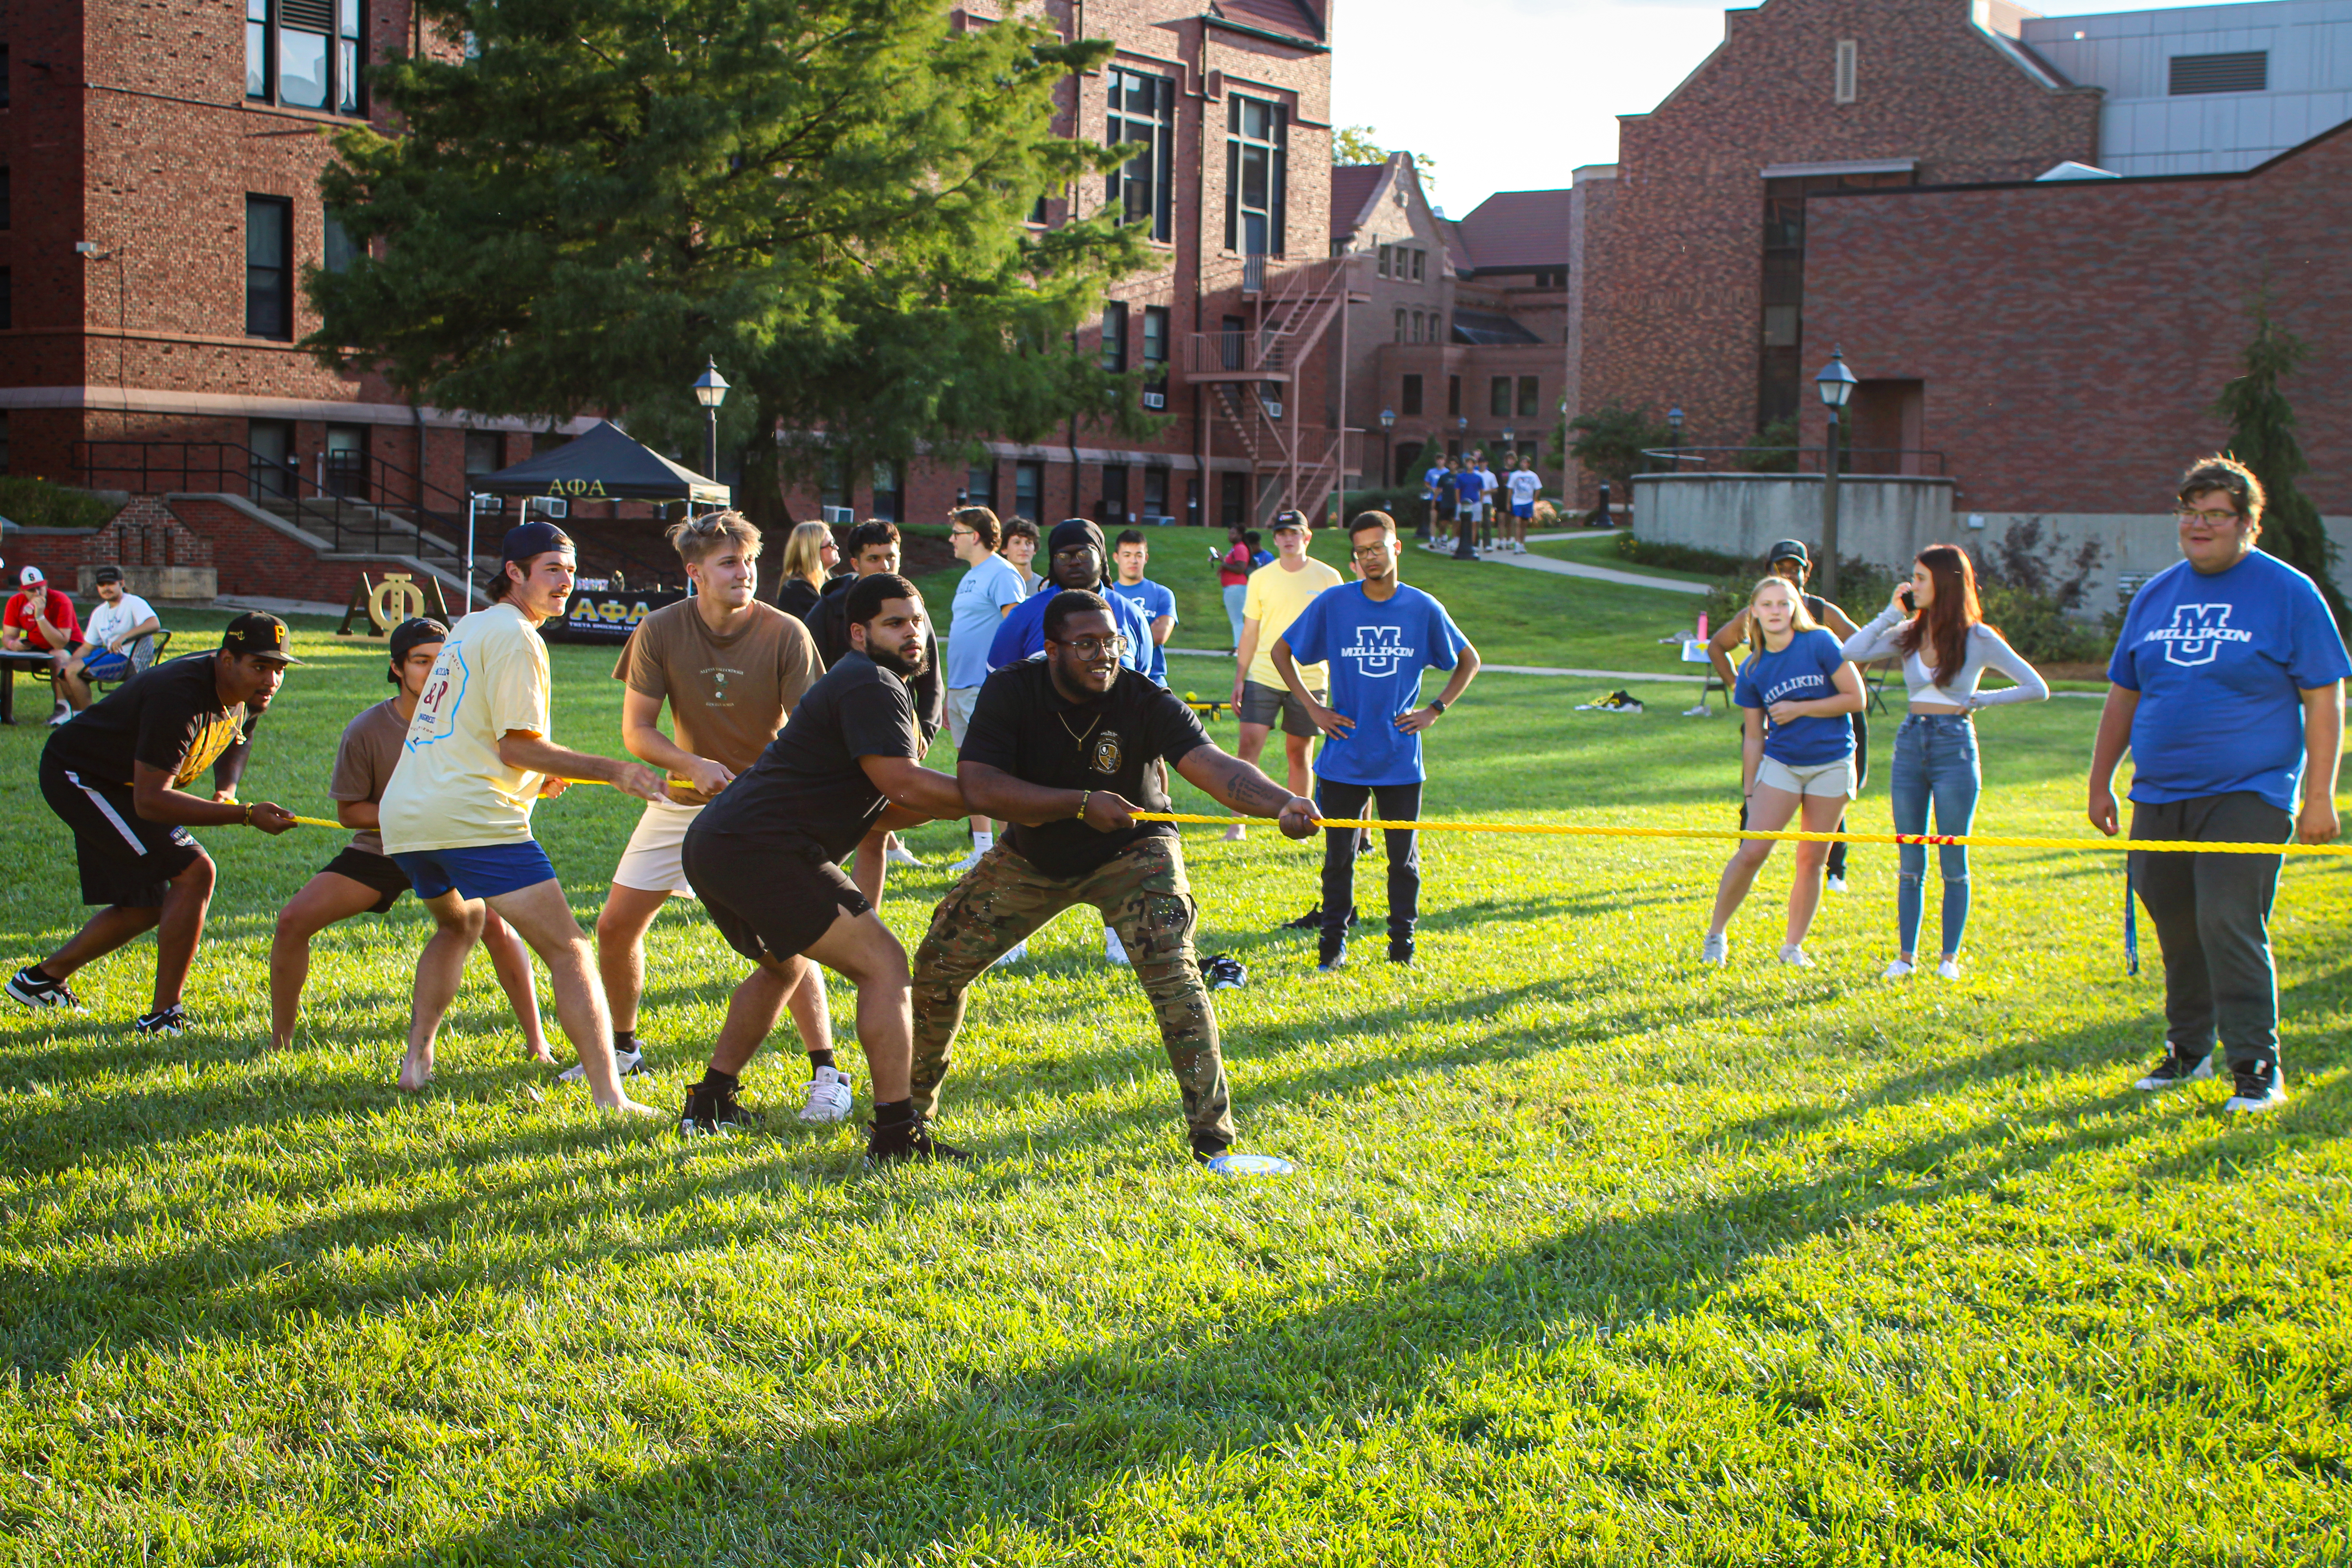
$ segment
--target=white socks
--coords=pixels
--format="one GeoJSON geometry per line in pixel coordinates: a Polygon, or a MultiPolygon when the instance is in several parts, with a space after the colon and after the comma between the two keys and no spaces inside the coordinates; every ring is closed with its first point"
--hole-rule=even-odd
{"type": "Polygon", "coordinates": [[[982,831],[976,830],[971,833],[972,851],[975,857],[984,855],[992,848],[994,838],[993,831],[982,831]]]}

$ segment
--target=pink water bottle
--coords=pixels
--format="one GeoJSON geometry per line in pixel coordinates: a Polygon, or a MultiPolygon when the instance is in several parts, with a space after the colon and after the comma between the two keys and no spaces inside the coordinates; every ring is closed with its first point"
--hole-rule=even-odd
{"type": "Polygon", "coordinates": [[[1703,611],[1698,614],[1696,640],[1706,641],[1708,637],[1708,616],[1703,611]]]}

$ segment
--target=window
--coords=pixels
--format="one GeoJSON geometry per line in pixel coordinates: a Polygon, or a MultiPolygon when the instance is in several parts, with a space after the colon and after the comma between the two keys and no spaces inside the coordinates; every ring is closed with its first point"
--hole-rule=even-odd
{"type": "Polygon", "coordinates": [[[1420,282],[1424,280],[1424,268],[1426,254],[1423,250],[1416,248],[1412,253],[1412,281],[1420,282]]]}
{"type": "Polygon", "coordinates": [[[1517,380],[1517,415],[1520,416],[1533,416],[1538,414],[1538,377],[1532,375],[1522,375],[1517,380]]]}
{"type": "Polygon", "coordinates": [[[902,521],[904,474],[903,465],[894,460],[881,460],[872,464],[873,517],[895,522],[902,521]]]}
{"type": "Polygon", "coordinates": [[[13,292],[11,269],[0,267],[0,330],[13,328],[13,292]]]}
{"type": "Polygon", "coordinates": [[[846,508],[850,502],[846,461],[839,452],[827,452],[822,460],[819,473],[820,506],[827,508],[846,508]]]}
{"type": "Polygon", "coordinates": [[[1176,85],[1172,79],[1115,68],[1108,72],[1107,142],[1109,145],[1139,144],[1139,152],[1108,175],[1108,196],[1118,205],[1124,222],[1149,226],[1150,238],[1163,242],[1172,239],[1172,159],[1174,140],[1176,85]]]}
{"type": "Polygon", "coordinates": [[[1449,375],[1448,380],[1448,405],[1447,413],[1449,416],[1457,417],[1462,415],[1462,386],[1460,375],[1449,375]]]}
{"type": "Polygon", "coordinates": [[[367,494],[367,430],[363,426],[331,425],[326,427],[323,458],[320,467],[321,484],[327,494],[341,498],[364,500],[367,494]]]}
{"type": "Polygon", "coordinates": [[[1402,377],[1400,390],[1400,412],[1406,416],[1418,416],[1423,413],[1423,376],[1418,374],[1408,374],[1402,377]]]}
{"type": "Polygon", "coordinates": [[[1129,519],[1129,468],[1121,465],[1110,465],[1103,468],[1100,523],[1105,526],[1125,526],[1129,519]]]}
{"type": "Polygon", "coordinates": [[[247,199],[246,334],[284,340],[292,339],[291,248],[291,202],[283,198],[248,195],[247,199]]]}
{"type": "Polygon", "coordinates": [[[1144,469],[1143,510],[1147,519],[1164,518],[1168,516],[1170,470],[1164,468],[1148,467],[1144,469]]]}
{"type": "Polygon", "coordinates": [[[1143,361],[1147,377],[1147,390],[1164,395],[1168,379],[1168,367],[1171,355],[1171,317],[1170,308],[1162,306],[1145,306],[1143,313],[1143,361]]]}
{"type": "Polygon", "coordinates": [[[10,102],[8,78],[9,51],[7,46],[0,44],[0,108],[8,107],[10,102]]]}
{"type": "Polygon", "coordinates": [[[1835,51],[1833,101],[1840,104],[1853,103],[1857,99],[1858,45],[1854,39],[1837,40],[1835,51]]]}
{"type": "Polygon", "coordinates": [[[1220,475],[1221,510],[1221,525],[1230,527],[1244,524],[1247,511],[1247,475],[1234,471],[1225,471],[1220,475]]]}
{"type": "Polygon", "coordinates": [[[359,252],[341,221],[330,212],[323,217],[323,268],[330,273],[341,273],[347,269],[359,252]]]}
{"type": "Polygon", "coordinates": [[[1128,369],[1127,338],[1129,321],[1129,305],[1123,301],[1112,300],[1106,303],[1103,314],[1101,360],[1103,370],[1113,374],[1123,373],[1128,369]]]}
{"type": "Polygon", "coordinates": [[[2175,96],[2226,92],[2267,90],[2267,50],[2239,53],[2172,57],[2168,62],[2168,94],[2175,96]]]}
{"type": "Polygon", "coordinates": [[[298,473],[293,461],[293,426],[290,421],[254,419],[248,421],[247,439],[251,499],[257,500],[274,498],[289,499],[296,495],[298,473]]]}
{"type": "Polygon", "coordinates": [[[1221,319],[1220,345],[1222,368],[1231,370],[1242,369],[1247,326],[1242,317],[1225,316],[1221,319]]]}
{"type": "Polygon", "coordinates": [[[1402,309],[1399,309],[1394,312],[1395,323],[1394,341],[1403,342],[1408,341],[1407,334],[1408,312],[1402,309]]]}
{"type": "Polygon", "coordinates": [[[996,504],[996,468],[992,462],[968,468],[964,489],[964,504],[985,507],[993,510],[996,504]]]}
{"type": "Polygon", "coordinates": [[[11,226],[10,209],[10,172],[8,166],[0,165],[0,229],[5,229],[11,226]]]}
{"type": "Polygon", "coordinates": [[[504,438],[500,433],[493,431],[467,431],[464,438],[464,464],[468,490],[478,477],[495,472],[504,466],[503,457],[504,438]]]}
{"type": "Polygon", "coordinates": [[[1838,190],[1901,187],[1915,184],[1911,170],[1879,173],[1785,176],[1765,180],[1760,277],[1758,429],[1797,416],[1804,400],[1801,308],[1804,289],[1805,199],[1810,194],[1838,190]]]}
{"type": "Polygon", "coordinates": [[[1412,313],[1411,342],[1421,342],[1427,341],[1427,319],[1423,312],[1416,311],[1412,313]]]}
{"type": "Polygon", "coordinates": [[[1378,249],[1376,269],[1378,277],[1384,279],[1391,278],[1391,259],[1394,247],[1388,245],[1381,245],[1378,249]]]}
{"type": "Polygon", "coordinates": [[[354,114],[361,113],[361,74],[363,64],[362,0],[246,0],[246,97],[291,107],[354,114]]]}
{"type": "Polygon", "coordinates": [[[1490,415],[1499,417],[1508,417],[1512,412],[1513,382],[1510,376],[1496,376],[1490,379],[1490,415]]]}
{"type": "Polygon", "coordinates": [[[1043,463],[1034,461],[1023,461],[1015,464],[1015,483],[1014,500],[1015,515],[1034,521],[1042,516],[1043,463]]]}
{"type": "Polygon", "coordinates": [[[1284,256],[1286,180],[1286,110],[1278,104],[1235,95],[1229,98],[1225,249],[1247,255],[1284,256]]]}
{"type": "Polygon", "coordinates": [[[0,474],[5,474],[9,471],[8,463],[8,428],[7,415],[5,411],[0,411],[0,474]]]}

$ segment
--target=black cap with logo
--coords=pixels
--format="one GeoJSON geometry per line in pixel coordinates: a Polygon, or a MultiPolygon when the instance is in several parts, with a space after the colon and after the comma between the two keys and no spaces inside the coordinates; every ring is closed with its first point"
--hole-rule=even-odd
{"type": "Polygon", "coordinates": [[[447,626],[430,617],[418,616],[406,619],[393,630],[389,638],[389,660],[394,668],[388,675],[388,679],[395,684],[399,679],[397,668],[417,647],[445,642],[449,635],[447,626]]]}
{"type": "Polygon", "coordinates": [[[248,612],[235,617],[225,630],[220,647],[236,655],[247,655],[288,666],[305,663],[289,653],[289,637],[288,626],[276,616],[264,612],[248,612]]]}
{"type": "Polygon", "coordinates": [[[1801,565],[1810,566],[1811,563],[1808,548],[1802,542],[1792,539],[1779,541],[1769,547],[1766,557],[1768,565],[1784,560],[1794,560],[1801,565]]]}

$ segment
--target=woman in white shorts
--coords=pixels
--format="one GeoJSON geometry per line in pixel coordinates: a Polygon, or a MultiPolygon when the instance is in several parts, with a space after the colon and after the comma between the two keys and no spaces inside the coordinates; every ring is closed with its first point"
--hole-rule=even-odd
{"type": "MultiPolygon", "coordinates": [[[[1801,810],[1803,831],[1832,832],[1855,790],[1854,743],[1851,717],[1865,702],[1858,671],[1845,658],[1839,638],[1815,623],[1798,591],[1777,575],[1759,582],[1750,594],[1748,638],[1749,653],[1735,682],[1734,703],[1743,710],[1743,784],[1748,827],[1760,831],[1780,831],[1801,810]]],[[[1727,961],[1727,927],[1775,846],[1771,840],[1744,841],[1724,868],[1701,959],[1717,965],[1727,961]]],[[[1827,843],[1800,842],[1780,958],[1784,964],[1811,966],[1802,946],[1821,899],[1827,843]]]]}

